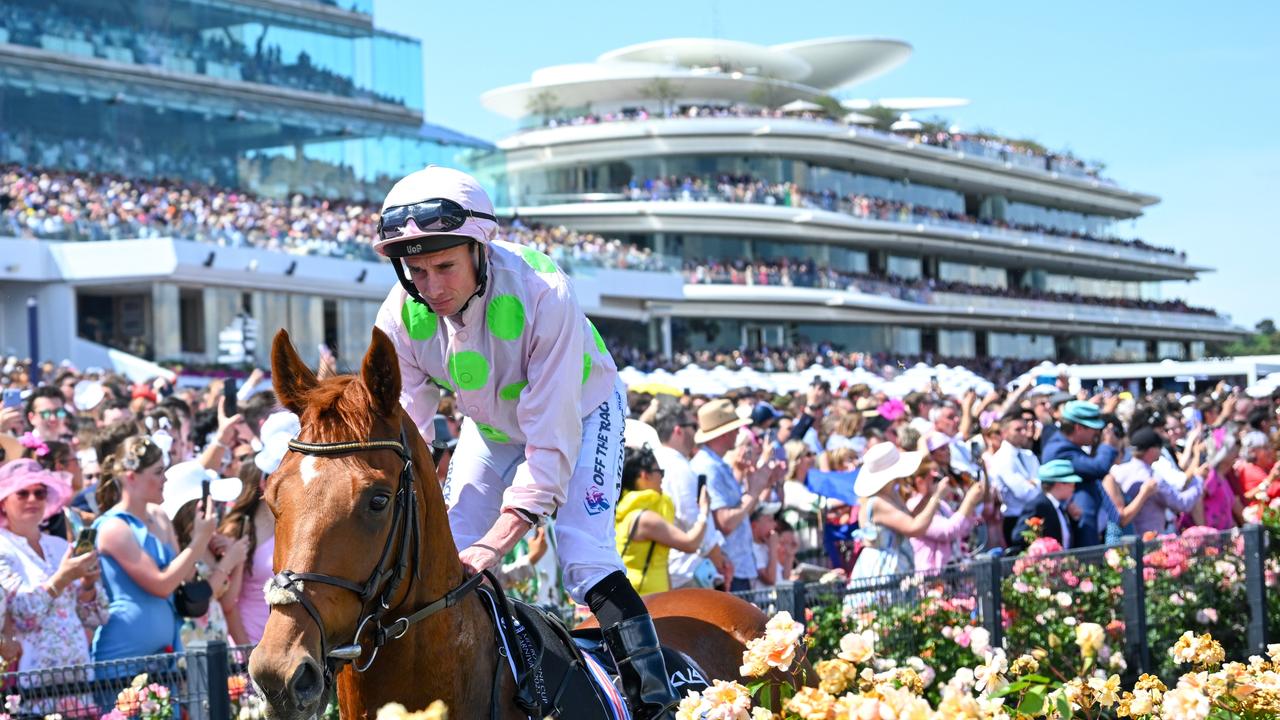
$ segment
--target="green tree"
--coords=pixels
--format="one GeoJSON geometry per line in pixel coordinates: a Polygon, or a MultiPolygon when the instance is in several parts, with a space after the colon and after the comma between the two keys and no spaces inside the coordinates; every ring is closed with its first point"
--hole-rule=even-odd
{"type": "Polygon", "coordinates": [[[550,120],[560,113],[562,109],[558,96],[554,91],[543,89],[528,99],[525,109],[531,114],[541,117],[544,125],[549,124],[550,120]]]}
{"type": "Polygon", "coordinates": [[[874,128],[884,131],[888,131],[894,122],[898,120],[900,113],[894,109],[878,105],[874,105],[866,109],[858,111],[859,113],[875,119],[874,128]]]}
{"type": "Polygon", "coordinates": [[[1280,334],[1274,321],[1268,318],[1258,322],[1255,327],[1255,332],[1242,339],[1227,344],[1221,348],[1221,354],[1231,356],[1280,354],[1280,334]]]}
{"type": "Polygon", "coordinates": [[[760,105],[770,110],[775,110],[794,97],[788,97],[784,90],[779,84],[779,80],[774,76],[766,74],[759,76],[762,81],[751,92],[749,97],[751,104],[760,105]]]}
{"type": "Polygon", "coordinates": [[[823,112],[828,116],[837,120],[841,119],[851,111],[845,108],[837,98],[829,95],[825,95],[813,100],[817,105],[821,106],[823,112]]]}
{"type": "Polygon", "coordinates": [[[643,97],[658,101],[664,117],[670,114],[673,102],[680,97],[682,89],[680,85],[666,78],[660,77],[655,77],[640,89],[643,97]]]}

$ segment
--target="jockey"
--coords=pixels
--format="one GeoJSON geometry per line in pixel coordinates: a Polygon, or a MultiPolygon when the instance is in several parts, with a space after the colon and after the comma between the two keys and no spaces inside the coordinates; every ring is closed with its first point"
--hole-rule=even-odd
{"type": "Polygon", "coordinates": [[[651,616],[628,580],[614,541],[614,507],[620,494],[626,390],[601,337],[580,308],[570,282],[549,257],[533,248],[496,239],[498,225],[490,198],[473,177],[456,170],[431,165],[403,178],[391,189],[383,205],[375,251],[391,260],[399,281],[380,308],[376,322],[396,346],[402,377],[402,405],[427,440],[434,438],[434,419],[442,388],[457,394],[457,407],[466,417],[443,490],[451,527],[463,565],[472,573],[494,567],[534,525],[554,514],[559,560],[566,588],[575,601],[587,604],[598,620],[637,719],[669,718],[679,699],[671,687],[651,616]]]}

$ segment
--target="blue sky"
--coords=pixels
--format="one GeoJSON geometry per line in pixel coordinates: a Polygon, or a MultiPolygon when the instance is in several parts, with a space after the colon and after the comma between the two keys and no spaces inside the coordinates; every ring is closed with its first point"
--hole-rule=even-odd
{"type": "Polygon", "coordinates": [[[651,0],[640,2],[563,1],[442,3],[419,0],[375,0],[376,24],[423,40],[426,119],[492,141],[508,133],[514,122],[484,110],[478,96],[487,89],[527,80],[534,69],[555,64],[592,61],[600,52],[633,43],[671,37],[717,37],[769,44],[836,35],[890,37],[912,43],[914,56],[897,70],[842,94],[852,97],[951,96],[969,97],[971,105],[944,113],[963,128],[985,127],[1106,162],[1108,174],[1125,186],[1163,198],[1132,229],[1149,242],[1186,249],[1193,263],[1218,269],[1194,284],[1169,283],[1164,294],[1217,308],[1249,328],[1260,318],[1280,316],[1269,295],[1280,259],[1280,235],[1271,215],[1280,209],[1280,33],[1280,2],[1205,3],[1182,0],[1155,2],[912,2],[730,2],[651,0]]]}

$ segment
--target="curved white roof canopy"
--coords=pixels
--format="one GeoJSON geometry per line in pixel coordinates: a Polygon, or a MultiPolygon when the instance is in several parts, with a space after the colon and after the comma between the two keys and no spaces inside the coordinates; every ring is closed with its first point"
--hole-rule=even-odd
{"type": "Polygon", "coordinates": [[[911,56],[912,48],[908,43],[898,40],[875,38],[838,37],[811,40],[775,45],[770,49],[803,59],[812,67],[810,75],[797,80],[808,85],[828,90],[863,82],[883,74],[901,65],[911,56]]]}
{"type": "Polygon", "coordinates": [[[623,62],[651,62],[689,68],[721,68],[728,72],[736,71],[783,80],[802,82],[814,72],[810,64],[799,56],[765,46],[732,40],[693,38],[675,38],[636,44],[604,53],[597,58],[600,63],[623,62]]]}
{"type": "Polygon", "coordinates": [[[564,109],[625,103],[644,105],[651,111],[658,111],[656,99],[649,99],[649,90],[655,79],[667,80],[674,87],[676,96],[684,101],[690,100],[759,103],[762,96],[774,95],[778,103],[794,100],[815,100],[826,94],[819,90],[800,84],[737,73],[724,73],[639,63],[612,63],[608,65],[570,65],[540,70],[536,81],[501,87],[482,94],[481,101],[486,108],[503,116],[518,118],[531,114],[531,101],[541,93],[550,92],[555,105],[564,109]],[[545,78],[554,78],[554,82],[539,82],[545,78]]]}
{"type": "Polygon", "coordinates": [[[492,111],[513,118],[530,114],[530,101],[543,93],[552,93],[556,105],[565,108],[641,103],[649,97],[646,86],[659,77],[675,84],[677,101],[761,103],[761,89],[767,89],[771,105],[818,99],[837,88],[873,78],[902,64],[911,54],[911,46],[902,41],[872,38],[828,38],[771,46],[721,39],[673,38],[628,46],[601,54],[596,62],[555,66],[534,71],[530,82],[495,89],[482,95],[482,103],[492,111]]]}

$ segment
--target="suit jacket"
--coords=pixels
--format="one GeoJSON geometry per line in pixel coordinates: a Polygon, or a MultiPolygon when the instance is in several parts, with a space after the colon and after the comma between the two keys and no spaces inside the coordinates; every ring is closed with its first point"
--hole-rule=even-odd
{"type": "MultiPolygon", "coordinates": [[[[1019,518],[1009,539],[1008,555],[1020,554],[1026,550],[1028,545],[1021,535],[1030,528],[1027,522],[1031,517],[1039,518],[1043,521],[1040,537],[1052,537],[1065,547],[1063,549],[1071,549],[1063,541],[1063,531],[1056,508],[1047,494],[1042,492],[1019,518]]],[[[1063,515],[1067,521],[1073,547],[1079,537],[1079,525],[1063,510],[1063,515]]]]}

